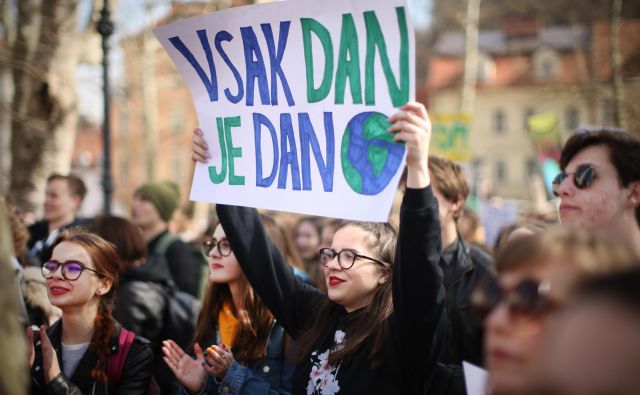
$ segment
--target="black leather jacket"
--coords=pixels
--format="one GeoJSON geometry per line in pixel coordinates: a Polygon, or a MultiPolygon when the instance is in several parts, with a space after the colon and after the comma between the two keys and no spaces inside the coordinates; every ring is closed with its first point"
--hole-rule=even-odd
{"type": "MultiPolygon", "coordinates": [[[[153,357],[149,344],[144,340],[136,337],[127,355],[118,387],[113,391],[109,391],[107,382],[96,381],[91,375],[91,370],[95,367],[98,356],[88,348],[79,363],[72,377],[67,377],[61,373],[45,385],[42,363],[42,352],[39,340],[34,339],[35,345],[35,360],[31,370],[32,381],[30,394],[65,395],[80,395],[84,394],[103,395],[140,395],[147,394],[152,375],[153,357]]],[[[61,343],[62,327],[60,319],[46,331],[57,354],[59,366],[63,368],[61,343]]],[[[118,323],[117,333],[112,336],[109,342],[110,353],[116,353],[119,349],[119,340],[120,327],[118,323]]]]}
{"type": "Polygon", "coordinates": [[[444,273],[444,283],[446,290],[446,301],[448,321],[448,327],[445,345],[440,356],[440,362],[447,364],[461,364],[464,360],[480,366],[483,364],[483,330],[479,323],[474,320],[472,316],[470,303],[471,295],[478,284],[495,276],[493,259],[481,249],[458,238],[455,242],[444,250],[440,263],[444,273]]]}

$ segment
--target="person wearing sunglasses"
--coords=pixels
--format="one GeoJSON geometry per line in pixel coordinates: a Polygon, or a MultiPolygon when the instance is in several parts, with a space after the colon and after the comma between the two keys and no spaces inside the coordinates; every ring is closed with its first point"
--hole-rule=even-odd
{"type": "Polygon", "coordinates": [[[64,230],[54,242],[51,258],[42,264],[41,269],[51,303],[62,310],[62,317],[48,329],[41,327],[37,334],[31,328],[27,329],[32,380],[31,394],[65,394],[72,393],[95,394],[146,394],[152,377],[153,363],[152,351],[147,341],[135,337],[123,362],[122,372],[118,380],[107,368],[111,356],[120,352],[120,326],[112,317],[112,309],[121,261],[112,245],[96,235],[80,230],[64,230]]]}
{"type": "Polygon", "coordinates": [[[616,237],[633,247],[640,246],[640,140],[629,133],[604,130],[577,133],[568,140],[562,149],[560,161],[561,173],[553,180],[553,193],[560,198],[559,216],[562,223],[574,227],[592,229],[603,231],[616,237]]]}
{"type": "Polygon", "coordinates": [[[203,251],[208,258],[209,268],[209,281],[197,323],[192,348],[195,359],[173,341],[167,340],[163,342],[164,361],[182,384],[181,393],[214,394],[290,394],[293,367],[285,360],[286,343],[283,326],[279,323],[254,291],[245,276],[222,226],[218,223],[213,234],[203,240],[203,251]]]}
{"type": "MultiPolygon", "coordinates": [[[[428,150],[431,134],[431,124],[423,104],[412,102],[403,106],[389,120],[395,142],[406,142],[407,186],[401,208],[399,233],[389,223],[378,223],[345,221],[337,229],[330,248],[321,249],[321,265],[328,290],[326,294],[300,281],[265,233],[257,209],[217,204],[217,213],[238,261],[249,281],[279,321],[296,342],[291,358],[297,363],[292,384],[292,393],[299,394],[421,394],[426,383],[437,384],[434,377],[447,323],[445,308],[445,294],[439,262],[441,249],[438,205],[432,191],[428,169],[428,150]]],[[[195,130],[191,157],[206,164],[209,155],[201,131],[195,130]]]]}
{"type": "Polygon", "coordinates": [[[485,345],[486,365],[489,371],[490,391],[494,395],[523,393],[531,377],[545,332],[544,328],[548,318],[565,305],[572,289],[582,280],[627,266],[633,257],[630,251],[620,244],[583,230],[556,227],[545,232],[522,237],[508,243],[497,256],[498,282],[486,282],[472,294],[472,305],[480,320],[484,318],[485,327],[485,345]]]}

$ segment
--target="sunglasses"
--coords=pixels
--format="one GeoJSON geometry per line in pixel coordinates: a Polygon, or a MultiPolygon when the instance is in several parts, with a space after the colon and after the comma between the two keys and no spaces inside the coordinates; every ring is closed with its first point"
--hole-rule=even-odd
{"type": "Polygon", "coordinates": [[[54,260],[50,260],[41,265],[41,270],[42,274],[45,279],[51,279],[60,266],[61,268],[62,275],[65,280],[74,281],[78,279],[85,270],[93,272],[100,276],[104,276],[97,271],[86,266],[80,262],[71,260],[62,263],[54,260]]]}
{"type": "Polygon", "coordinates": [[[596,172],[595,168],[591,165],[587,164],[583,164],[577,167],[575,173],[568,173],[562,172],[555,177],[552,182],[552,191],[555,196],[559,196],[559,189],[562,183],[565,179],[571,175],[573,175],[573,179],[575,187],[579,189],[584,189],[589,187],[593,182],[595,178],[596,172]]]}
{"type": "Polygon", "coordinates": [[[212,250],[217,246],[218,251],[221,256],[226,257],[230,255],[232,251],[231,246],[227,239],[225,238],[218,240],[214,238],[205,239],[202,244],[203,251],[207,257],[208,257],[212,250]]]}
{"type": "Polygon", "coordinates": [[[346,270],[351,268],[354,264],[356,259],[359,258],[370,260],[383,266],[388,266],[384,262],[358,253],[352,250],[347,249],[337,252],[331,248],[323,248],[319,250],[320,258],[320,262],[322,266],[327,267],[329,263],[337,256],[338,258],[338,264],[342,269],[346,270]]]}
{"type": "Polygon", "coordinates": [[[521,281],[513,290],[506,291],[494,280],[486,281],[478,285],[471,295],[471,304],[474,315],[478,323],[483,322],[487,315],[501,303],[506,303],[510,314],[517,319],[540,317],[554,310],[558,307],[558,303],[552,300],[549,295],[551,287],[548,281],[529,280],[521,281]]]}

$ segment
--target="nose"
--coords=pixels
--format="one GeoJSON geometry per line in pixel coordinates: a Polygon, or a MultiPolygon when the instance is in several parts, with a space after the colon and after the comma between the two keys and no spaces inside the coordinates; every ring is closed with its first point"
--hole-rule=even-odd
{"type": "Polygon", "coordinates": [[[487,332],[500,333],[504,333],[508,329],[510,320],[509,317],[509,309],[506,303],[501,302],[493,308],[488,315],[485,320],[484,324],[487,332]]]}
{"type": "Polygon", "coordinates": [[[558,193],[559,197],[568,196],[573,193],[573,191],[575,187],[573,181],[573,179],[574,175],[572,174],[564,178],[560,184],[558,188],[558,193]]]}
{"type": "Polygon", "coordinates": [[[342,268],[339,263],[338,259],[339,255],[337,254],[329,261],[328,262],[326,267],[327,269],[342,270],[342,268]]]}

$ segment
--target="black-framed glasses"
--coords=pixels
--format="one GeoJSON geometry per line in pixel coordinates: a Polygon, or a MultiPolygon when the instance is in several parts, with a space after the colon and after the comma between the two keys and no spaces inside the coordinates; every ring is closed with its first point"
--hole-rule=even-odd
{"type": "Polygon", "coordinates": [[[531,279],[527,279],[519,283],[516,287],[509,291],[505,291],[495,280],[488,280],[480,283],[472,293],[471,298],[471,305],[474,311],[474,314],[478,321],[483,321],[488,314],[502,302],[506,303],[509,309],[509,313],[518,318],[532,318],[541,316],[557,308],[559,304],[549,297],[551,286],[548,281],[539,281],[531,279]]]}
{"type": "Polygon", "coordinates": [[[326,267],[337,255],[338,259],[338,263],[341,268],[345,270],[350,269],[354,264],[356,259],[359,258],[370,260],[379,264],[383,266],[389,265],[377,259],[373,258],[360,254],[353,250],[346,249],[339,252],[337,252],[331,248],[323,248],[319,250],[320,257],[320,261],[321,265],[326,267]]]}
{"type": "Polygon", "coordinates": [[[55,260],[50,260],[41,264],[41,271],[44,278],[49,279],[53,278],[54,274],[60,266],[63,278],[70,281],[76,281],[82,274],[86,270],[93,272],[102,277],[104,275],[99,272],[86,266],[81,262],[72,260],[63,262],[62,263],[55,260]]]}
{"type": "Polygon", "coordinates": [[[226,238],[223,238],[219,240],[215,238],[210,238],[204,240],[202,244],[203,251],[207,257],[215,246],[217,247],[219,254],[224,257],[229,256],[232,252],[230,244],[226,238]]]}
{"type": "Polygon", "coordinates": [[[582,164],[577,167],[575,173],[570,173],[562,172],[555,177],[552,182],[552,191],[555,196],[559,196],[559,189],[562,183],[565,179],[571,175],[573,175],[573,180],[575,187],[579,189],[583,189],[587,188],[592,184],[594,179],[595,179],[596,171],[595,167],[589,164],[582,164]]]}

